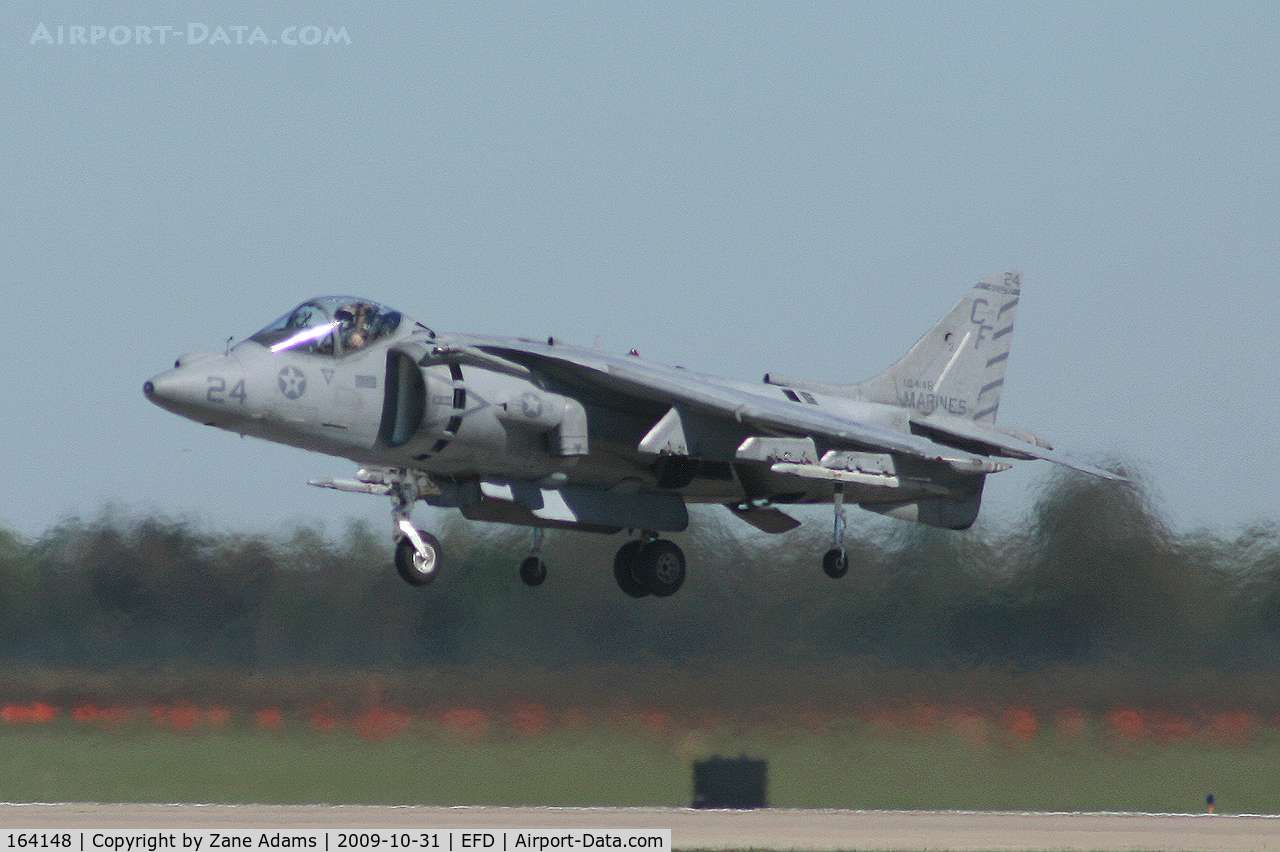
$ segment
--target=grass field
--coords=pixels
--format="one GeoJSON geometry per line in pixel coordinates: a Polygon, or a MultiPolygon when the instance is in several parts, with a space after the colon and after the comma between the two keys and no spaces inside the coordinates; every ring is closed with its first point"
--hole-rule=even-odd
{"type": "Polygon", "coordinates": [[[0,724],[0,799],[11,801],[100,801],[426,804],[439,805],[687,806],[692,798],[692,761],[711,755],[747,755],[769,761],[769,804],[779,807],[994,810],[1200,812],[1211,792],[1221,813],[1280,813],[1280,732],[1264,726],[1230,742],[1197,735],[1172,739],[1121,735],[1097,721],[1070,728],[1003,729],[949,724],[925,730],[889,728],[862,720],[818,727],[725,724],[710,730],[676,724],[646,725],[606,719],[514,728],[397,716],[374,729],[358,720],[274,720],[265,728],[246,717],[206,714],[160,725],[153,712],[137,711],[105,723],[65,714],[39,722],[0,724]]]}

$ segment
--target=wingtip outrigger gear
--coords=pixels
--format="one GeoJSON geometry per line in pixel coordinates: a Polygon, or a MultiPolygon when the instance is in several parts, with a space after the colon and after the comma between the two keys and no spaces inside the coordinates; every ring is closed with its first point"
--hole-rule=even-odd
{"type": "Polygon", "coordinates": [[[823,569],[825,574],[832,579],[838,579],[844,576],[848,570],[848,558],[844,545],[844,537],[847,526],[847,520],[844,502],[844,488],[842,483],[836,483],[834,487],[833,502],[834,515],[832,548],[823,556],[823,569]]]}

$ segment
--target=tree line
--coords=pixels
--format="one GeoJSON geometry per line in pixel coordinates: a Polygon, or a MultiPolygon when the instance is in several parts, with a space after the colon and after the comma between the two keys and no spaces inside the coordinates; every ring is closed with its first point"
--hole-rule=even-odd
{"type": "Polygon", "coordinates": [[[850,573],[834,582],[822,574],[818,560],[829,543],[829,513],[782,537],[758,534],[716,508],[697,509],[690,531],[679,536],[691,566],[685,587],[673,598],[632,600],[614,586],[611,560],[623,537],[551,532],[544,549],[552,577],[538,589],[522,585],[515,568],[528,549],[528,531],[471,523],[452,514],[433,513],[427,525],[439,530],[447,558],[441,576],[427,588],[410,588],[393,572],[389,531],[353,523],[336,537],[306,526],[271,534],[212,531],[190,521],[106,512],[96,518],[67,520],[31,541],[0,530],[0,667],[192,667],[253,673],[298,669],[413,671],[664,667],[691,670],[703,665],[818,672],[865,665],[896,671],[1004,671],[1027,681],[1046,671],[1087,670],[1116,679],[1280,675],[1280,526],[1264,522],[1230,533],[1174,533],[1154,508],[1141,480],[1121,485],[1063,471],[1048,479],[1022,522],[1010,529],[951,532],[877,518],[852,525],[848,539],[850,573]]]}

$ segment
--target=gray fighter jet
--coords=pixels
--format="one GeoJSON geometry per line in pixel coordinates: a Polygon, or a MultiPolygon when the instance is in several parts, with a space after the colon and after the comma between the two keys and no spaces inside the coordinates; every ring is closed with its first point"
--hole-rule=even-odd
{"type": "Polygon", "coordinates": [[[733,381],[563,342],[437,332],[375,301],[341,296],[311,299],[223,354],[188,355],[144,384],[145,396],[160,407],[209,426],[354,460],[360,467],[352,480],[314,480],[311,485],[391,497],[396,568],[407,582],[422,586],[436,577],[443,562],[439,541],[409,520],[416,501],[460,510],[467,519],[528,526],[534,529],[532,552],[519,571],[531,587],[542,583],[548,570],[538,554],[544,528],[638,534],[620,547],[613,564],[617,584],[631,597],[672,595],[683,583],[687,567],[680,547],[659,535],[688,527],[687,503],[717,503],[766,533],[784,533],[800,524],[780,507],[823,502],[834,505],[833,542],[822,567],[833,579],[845,575],[844,508],[848,502],[882,514],[948,529],[967,529],[977,518],[986,475],[1010,468],[1003,459],[1043,459],[1113,480],[1116,474],[1065,455],[1031,433],[995,427],[1020,292],[1020,273],[1011,270],[978,283],[896,363],[879,375],[856,384],[828,384],[767,374],[762,385],[733,381]]]}

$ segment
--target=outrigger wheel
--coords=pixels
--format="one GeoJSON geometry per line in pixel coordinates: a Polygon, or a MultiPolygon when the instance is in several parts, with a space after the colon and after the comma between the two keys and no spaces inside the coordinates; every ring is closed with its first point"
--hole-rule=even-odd
{"type": "Polygon", "coordinates": [[[832,548],[825,553],[823,560],[823,569],[827,576],[833,579],[838,579],[844,576],[848,570],[848,557],[844,550],[839,548],[832,548]]]}
{"type": "Polygon", "coordinates": [[[547,578],[547,568],[544,562],[537,555],[531,555],[522,561],[520,568],[520,577],[525,584],[531,587],[540,586],[547,578]]]}

